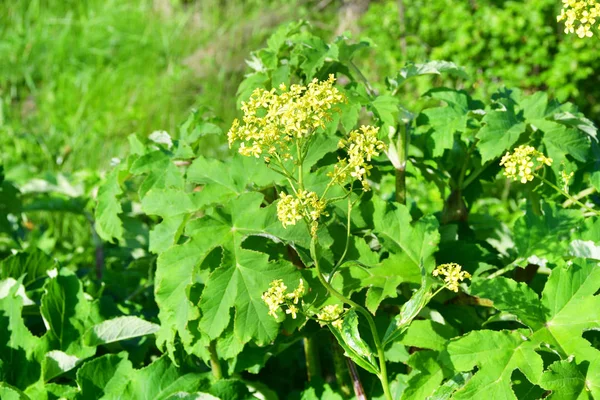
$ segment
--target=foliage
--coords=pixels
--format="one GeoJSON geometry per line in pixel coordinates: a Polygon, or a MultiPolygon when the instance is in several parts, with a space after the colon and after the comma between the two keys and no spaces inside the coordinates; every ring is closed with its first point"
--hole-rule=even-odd
{"type": "Polygon", "coordinates": [[[465,83],[469,75],[454,62],[442,61],[405,65],[374,86],[360,69],[358,57],[369,45],[340,36],[329,42],[314,33],[309,24],[299,22],[280,26],[262,48],[252,53],[236,99],[243,113],[226,135],[215,116],[203,109],[192,113],[174,135],[158,131],[145,138],[129,135],[129,155],[115,160],[106,176],[81,178],[80,190],[71,190],[79,177],[57,175],[31,191],[0,176],[0,233],[3,256],[0,265],[0,396],[8,398],[151,398],[155,399],[340,398],[351,396],[387,399],[582,398],[599,396],[600,344],[597,337],[600,239],[597,127],[570,103],[561,103],[544,93],[502,88],[485,97],[465,83]],[[68,258],[64,243],[44,244],[26,224],[36,209],[58,217],[69,211],[86,222],[92,234],[83,260],[68,258]],[[450,76],[463,87],[431,87],[411,102],[405,99],[427,75],[450,76]],[[203,155],[203,146],[227,135],[232,149],[226,161],[203,155]]]}
{"type": "MultiPolygon", "coordinates": [[[[480,96],[486,96],[503,86],[520,88],[529,92],[543,89],[561,101],[570,100],[598,123],[598,77],[595,59],[600,47],[597,37],[581,39],[576,35],[564,35],[564,22],[556,23],[563,3],[555,0],[507,1],[475,0],[458,2],[450,0],[408,1],[388,1],[371,3],[368,12],[360,19],[361,33],[377,46],[377,54],[357,60],[369,77],[376,81],[393,74],[407,62],[423,63],[429,60],[448,60],[464,67],[471,77],[469,83],[480,96]],[[402,19],[399,6],[403,3],[405,8],[402,19]]],[[[414,89],[404,101],[414,102],[414,89]]],[[[428,82],[414,84],[421,89],[430,86],[428,82]]],[[[598,32],[597,25],[591,31],[598,32]]]]}

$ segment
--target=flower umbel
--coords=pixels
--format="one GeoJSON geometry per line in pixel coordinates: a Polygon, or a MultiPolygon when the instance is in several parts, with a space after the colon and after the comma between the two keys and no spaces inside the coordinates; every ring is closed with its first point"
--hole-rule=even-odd
{"type": "Polygon", "coordinates": [[[280,278],[271,282],[268,290],[262,294],[261,298],[266,303],[269,308],[269,313],[272,317],[277,318],[277,313],[281,308],[282,305],[286,305],[287,309],[285,311],[286,314],[291,314],[293,319],[295,319],[299,310],[297,306],[300,299],[305,293],[305,288],[303,280],[301,278],[297,288],[291,293],[287,293],[287,287],[280,278]]]}
{"type": "Polygon", "coordinates": [[[338,164],[334,165],[334,171],[328,174],[335,182],[344,185],[349,177],[353,180],[359,180],[363,186],[363,190],[368,191],[370,187],[367,180],[371,166],[370,164],[372,157],[377,156],[386,148],[385,143],[377,139],[378,127],[367,126],[363,125],[359,130],[350,131],[348,138],[340,139],[338,147],[347,150],[347,157],[339,160],[338,164]]]}
{"type": "Polygon", "coordinates": [[[467,278],[471,278],[471,275],[467,271],[462,271],[462,267],[456,263],[449,263],[440,265],[431,273],[435,276],[443,276],[445,285],[448,289],[458,293],[458,286],[460,282],[467,278]]]}
{"type": "Polygon", "coordinates": [[[273,89],[268,91],[261,88],[256,89],[247,101],[242,103],[241,108],[244,114],[242,121],[234,120],[228,134],[228,140],[230,148],[235,141],[240,141],[239,152],[243,155],[256,157],[274,155],[286,159],[293,158],[288,148],[293,141],[310,136],[316,129],[325,127],[325,123],[331,119],[331,114],[335,105],[346,101],[346,97],[333,86],[335,79],[331,74],[328,80],[324,81],[313,80],[306,86],[294,84],[288,88],[283,84],[279,86],[279,90],[273,89]]]}
{"type": "Polygon", "coordinates": [[[531,146],[526,145],[522,145],[514,149],[513,153],[507,152],[501,160],[500,165],[504,167],[504,175],[514,180],[518,180],[522,183],[526,183],[533,180],[534,177],[533,172],[545,165],[550,166],[553,160],[537,150],[531,146]]]}
{"type": "Polygon", "coordinates": [[[279,279],[271,282],[270,287],[267,291],[262,294],[261,299],[266,303],[269,308],[269,314],[275,318],[277,317],[277,311],[279,311],[281,305],[285,302],[287,286],[283,282],[283,280],[279,279]]]}
{"type": "Polygon", "coordinates": [[[600,16],[600,3],[594,0],[563,0],[563,7],[560,15],[556,16],[558,22],[565,20],[565,27],[564,31],[566,34],[575,33],[581,38],[593,36],[593,28],[600,16]]]}
{"type": "Polygon", "coordinates": [[[316,193],[305,190],[298,190],[296,197],[281,192],[280,199],[277,206],[278,219],[280,220],[284,228],[290,225],[295,225],[296,222],[304,218],[309,225],[313,236],[317,234],[318,220],[321,215],[328,215],[325,211],[326,206],[326,202],[320,199],[316,193]]]}
{"type": "Polygon", "coordinates": [[[344,311],[344,309],[338,304],[324,306],[318,314],[317,312],[317,317],[319,321],[320,326],[324,326],[329,323],[337,329],[341,329],[343,320],[341,317],[344,311]]]}

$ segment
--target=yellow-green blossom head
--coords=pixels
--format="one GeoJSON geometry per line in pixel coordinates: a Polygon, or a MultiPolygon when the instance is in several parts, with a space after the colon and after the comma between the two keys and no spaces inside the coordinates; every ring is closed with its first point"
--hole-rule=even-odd
{"type": "Polygon", "coordinates": [[[242,155],[258,157],[264,156],[269,157],[275,155],[283,159],[292,159],[289,148],[296,139],[303,139],[313,134],[316,129],[325,127],[326,122],[331,120],[331,114],[334,110],[335,105],[346,101],[346,97],[334,86],[335,78],[331,74],[328,79],[322,82],[315,79],[305,86],[295,84],[288,87],[283,84],[277,89],[266,90],[261,88],[256,89],[247,101],[242,103],[241,109],[244,114],[242,121],[234,120],[228,134],[228,140],[230,148],[236,141],[240,143],[239,151],[242,155]]]}
{"type": "Polygon", "coordinates": [[[470,279],[471,275],[467,272],[462,270],[462,268],[459,264],[455,263],[449,263],[440,265],[431,273],[435,276],[439,276],[443,277],[445,286],[450,290],[458,293],[458,287],[459,283],[466,279],[470,279]]]}
{"type": "Polygon", "coordinates": [[[269,314],[275,318],[277,318],[277,313],[280,309],[281,305],[285,303],[287,286],[283,282],[283,280],[279,279],[271,282],[269,289],[261,295],[262,300],[266,303],[269,308],[269,314]]]}
{"type": "Polygon", "coordinates": [[[347,183],[348,179],[360,181],[365,191],[370,189],[367,179],[369,172],[372,167],[370,163],[373,157],[379,155],[381,151],[386,149],[385,143],[377,139],[378,127],[367,126],[363,125],[357,130],[351,131],[347,138],[341,139],[338,144],[338,147],[346,150],[347,154],[346,158],[340,159],[334,167],[334,171],[327,175],[336,183],[343,184],[347,183]]]}
{"type": "Polygon", "coordinates": [[[327,204],[325,200],[320,199],[316,193],[305,190],[299,190],[295,197],[284,193],[280,193],[280,199],[277,205],[277,210],[278,218],[285,229],[290,225],[295,225],[298,220],[305,219],[309,225],[312,235],[315,236],[318,228],[318,221],[321,215],[327,215],[325,209],[327,204]]]}
{"type": "Polygon", "coordinates": [[[293,292],[289,293],[287,291],[287,287],[280,278],[271,282],[269,289],[260,296],[269,309],[269,313],[272,317],[277,318],[277,313],[281,310],[282,306],[286,306],[285,314],[290,314],[294,320],[297,316],[297,313],[300,311],[297,305],[299,301],[305,293],[304,281],[301,278],[298,287],[293,292]]]}
{"type": "Polygon", "coordinates": [[[338,304],[333,305],[328,305],[322,308],[318,314],[317,312],[318,323],[319,321],[320,326],[324,326],[330,323],[333,326],[339,330],[341,330],[343,321],[342,314],[345,312],[342,306],[338,304]]]}
{"type": "Polygon", "coordinates": [[[522,183],[526,183],[533,180],[534,176],[533,174],[535,170],[540,168],[545,165],[550,166],[553,160],[537,150],[531,146],[526,145],[522,145],[514,149],[513,153],[507,152],[501,160],[500,165],[504,167],[504,175],[509,178],[522,183]]]}
{"type": "Polygon", "coordinates": [[[560,14],[556,17],[558,22],[565,20],[565,27],[564,31],[566,34],[575,33],[581,38],[594,36],[593,35],[594,26],[600,18],[600,3],[594,0],[563,0],[563,7],[560,14]]]}

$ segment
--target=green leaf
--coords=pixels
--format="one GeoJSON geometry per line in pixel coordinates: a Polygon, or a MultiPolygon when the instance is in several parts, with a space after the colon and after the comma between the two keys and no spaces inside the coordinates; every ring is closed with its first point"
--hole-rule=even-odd
{"type": "Polygon", "coordinates": [[[582,400],[593,399],[600,395],[600,366],[597,360],[591,366],[588,361],[577,365],[573,361],[563,360],[551,364],[548,369],[543,375],[540,384],[544,388],[553,392],[548,398],[552,400],[569,400],[573,399],[582,400]]]}
{"type": "Polygon", "coordinates": [[[4,382],[0,382],[0,399],[7,400],[29,400],[29,397],[22,392],[16,388],[4,382]]]}
{"type": "Polygon", "coordinates": [[[220,267],[215,270],[210,276],[203,291],[199,306],[202,312],[199,327],[204,332],[212,339],[219,337],[229,322],[230,309],[235,307],[234,333],[244,344],[253,338],[258,345],[264,345],[274,340],[278,332],[278,322],[268,314],[268,308],[261,298],[262,293],[267,290],[271,281],[279,279],[298,282],[297,273],[292,264],[284,261],[274,262],[269,262],[266,254],[259,253],[239,248],[232,252],[227,252],[220,267]]]}
{"type": "Polygon", "coordinates": [[[302,400],[341,400],[344,398],[334,391],[329,384],[320,382],[312,383],[311,386],[303,391],[300,398],[302,400]]]}
{"type": "Polygon", "coordinates": [[[307,80],[309,81],[313,79],[319,69],[324,65],[326,61],[337,61],[339,52],[337,45],[334,43],[328,44],[318,37],[310,35],[311,36],[300,35],[298,43],[302,45],[294,47],[294,52],[303,59],[300,68],[305,75],[307,80]]]}
{"type": "Polygon", "coordinates": [[[187,179],[189,183],[196,184],[205,185],[202,191],[202,204],[222,204],[235,197],[247,191],[248,187],[253,183],[260,188],[270,185],[283,179],[280,175],[265,167],[262,160],[251,157],[245,157],[236,153],[227,163],[219,160],[205,158],[200,156],[192,163],[187,172],[187,179]]]}
{"type": "Polygon", "coordinates": [[[62,269],[56,276],[48,281],[44,287],[45,292],[41,300],[40,311],[49,328],[44,337],[51,345],[53,349],[60,350],[72,356],[83,358],[91,356],[95,353],[95,348],[82,344],[82,338],[86,330],[94,324],[94,306],[85,296],[79,280],[70,270],[62,269]]]}
{"type": "Polygon", "coordinates": [[[425,75],[438,75],[447,74],[464,79],[468,79],[469,77],[462,67],[457,66],[455,63],[441,60],[434,60],[420,64],[416,64],[410,63],[403,67],[394,78],[387,78],[387,81],[391,89],[396,89],[406,81],[414,77],[425,75]]]}
{"type": "Polygon", "coordinates": [[[81,399],[95,399],[114,400],[124,398],[134,400],[155,400],[166,399],[179,392],[194,392],[199,389],[208,388],[210,379],[206,374],[188,373],[182,373],[169,361],[168,357],[163,356],[144,368],[137,370],[132,368],[131,362],[127,360],[125,352],[117,355],[105,355],[83,364],[77,373],[77,381],[81,391],[81,399]]]}
{"type": "Polygon", "coordinates": [[[45,279],[49,277],[47,272],[58,267],[58,263],[40,249],[34,248],[26,251],[17,253],[6,258],[0,262],[0,279],[5,279],[10,277],[16,279],[23,277],[22,281],[26,291],[35,290],[41,287],[45,279]]]}
{"type": "Polygon", "coordinates": [[[92,327],[84,336],[84,343],[89,346],[96,346],[148,335],[152,334],[158,331],[160,327],[159,325],[146,321],[138,317],[132,316],[122,316],[110,320],[104,321],[92,327]]]}
{"type": "MultiPolygon", "coordinates": [[[[378,371],[377,362],[372,351],[366,342],[361,337],[358,328],[358,316],[355,310],[351,309],[344,315],[341,329],[336,337],[340,336],[343,341],[342,346],[346,351],[347,355],[357,363],[357,364],[362,366],[365,362],[369,364],[370,370],[378,371]],[[351,348],[351,352],[347,350],[351,348]]],[[[333,328],[334,331],[338,332],[333,328]]]]}
{"type": "Polygon", "coordinates": [[[558,123],[546,120],[532,122],[544,133],[542,142],[546,147],[548,156],[553,159],[553,169],[558,172],[562,163],[567,161],[567,155],[581,162],[585,162],[588,156],[591,143],[589,138],[585,133],[575,129],[569,129],[558,123]]]}
{"type": "Polygon", "coordinates": [[[122,397],[139,400],[161,400],[169,398],[170,396],[180,392],[193,392],[207,387],[211,378],[207,374],[191,373],[184,374],[176,368],[170,361],[168,357],[162,356],[147,367],[137,370],[133,370],[128,376],[129,380],[123,392],[122,388],[111,393],[116,398],[122,398],[122,397]]]}
{"type": "Polygon", "coordinates": [[[120,181],[121,167],[115,167],[108,175],[105,180],[98,189],[97,202],[95,213],[95,229],[100,238],[106,241],[111,242],[115,239],[122,242],[124,231],[122,221],[119,216],[123,211],[119,199],[123,192],[121,188],[120,181]]]}
{"type": "MultiPolygon", "coordinates": [[[[387,126],[395,127],[396,123],[396,119],[399,113],[398,105],[400,104],[398,98],[392,96],[386,95],[381,95],[371,102],[371,106],[382,123],[387,126]]],[[[384,131],[383,134],[387,135],[388,132],[384,131]]]]}
{"type": "Polygon", "coordinates": [[[429,400],[449,400],[454,392],[460,388],[464,386],[470,377],[470,374],[466,373],[458,373],[436,389],[428,399],[429,400]]]}
{"type": "Polygon", "coordinates": [[[433,157],[439,157],[443,155],[444,150],[454,148],[454,134],[465,132],[467,128],[468,114],[471,108],[472,100],[465,92],[442,88],[430,90],[425,95],[445,102],[446,106],[425,109],[421,112],[426,118],[426,124],[430,125],[433,130],[432,137],[434,142],[433,157]]]}
{"type": "Polygon", "coordinates": [[[574,355],[577,362],[585,360],[593,360],[600,357],[600,352],[581,336],[585,330],[600,329],[600,296],[593,296],[600,288],[600,270],[595,261],[590,260],[584,261],[576,260],[571,266],[554,268],[542,293],[541,304],[547,311],[544,327],[535,332],[532,339],[542,343],[547,343],[566,356],[574,355]]]}
{"type": "MultiPolygon", "coordinates": [[[[402,268],[412,269],[414,276],[421,276],[421,265],[427,273],[431,273],[435,267],[435,261],[434,254],[440,239],[437,220],[431,216],[423,218],[413,224],[411,215],[407,207],[396,203],[395,208],[386,212],[380,205],[374,216],[375,233],[383,242],[384,248],[393,254],[402,257],[402,262],[407,264],[402,268]]],[[[401,262],[398,258],[397,262],[401,262]]]]}
{"type": "Polygon", "coordinates": [[[425,399],[435,391],[440,385],[443,379],[443,372],[441,367],[437,360],[438,353],[433,351],[419,351],[411,355],[407,363],[410,367],[414,369],[409,378],[407,388],[402,395],[401,400],[414,400],[425,399]]]}
{"type": "Polygon", "coordinates": [[[569,251],[572,256],[579,258],[584,258],[596,260],[600,261],[600,247],[590,240],[586,241],[580,240],[573,240],[569,246],[569,251]]]}
{"type": "Polygon", "coordinates": [[[60,375],[73,369],[82,361],[81,359],[58,350],[53,350],[46,353],[42,366],[43,376],[44,382],[47,382],[55,377],[60,375]]]}
{"type": "Polygon", "coordinates": [[[81,390],[79,399],[119,399],[111,394],[120,391],[122,393],[124,388],[128,381],[128,377],[131,376],[133,369],[131,362],[127,359],[126,353],[108,354],[84,363],[78,370],[76,376],[77,383],[81,390]]]}
{"type": "Polygon", "coordinates": [[[240,380],[234,379],[221,379],[213,384],[210,389],[209,392],[217,397],[222,400],[249,400],[255,398],[250,393],[245,383],[240,380]]]}
{"type": "Polygon", "coordinates": [[[496,398],[515,398],[510,389],[510,377],[515,368],[519,369],[532,384],[540,384],[541,358],[534,350],[543,345],[548,346],[564,358],[573,357],[577,363],[588,360],[594,365],[600,360],[600,352],[582,337],[583,331],[600,329],[600,297],[594,295],[600,288],[600,271],[596,262],[576,260],[572,265],[565,267],[558,266],[553,269],[537,306],[533,295],[519,285],[506,283],[497,293],[489,289],[486,294],[495,299],[494,306],[501,310],[509,310],[520,316],[522,320],[530,320],[533,325],[531,334],[522,330],[510,332],[476,331],[448,344],[448,352],[452,363],[457,371],[469,371],[476,365],[479,369],[465,387],[454,398],[474,398],[481,392],[496,398]],[[543,311],[544,320],[540,321],[535,317],[524,315],[530,309],[536,315],[540,306],[543,311]],[[511,304],[510,299],[517,299],[518,305],[511,304]]]}
{"type": "Polygon", "coordinates": [[[542,215],[537,215],[529,203],[523,217],[516,220],[513,232],[515,245],[518,251],[518,256],[525,259],[534,255],[538,257],[545,257],[550,260],[562,259],[563,255],[568,253],[568,246],[573,233],[573,229],[577,227],[580,222],[581,213],[576,210],[568,210],[564,209],[558,205],[547,203],[542,204],[542,215]]]}
{"type": "Polygon", "coordinates": [[[514,108],[510,107],[500,110],[489,110],[483,119],[484,125],[476,136],[481,140],[478,147],[482,157],[482,161],[485,162],[498,157],[514,146],[521,134],[525,132],[526,124],[522,115],[515,112],[514,108]]]}
{"type": "Polygon", "coordinates": [[[502,332],[484,330],[472,332],[448,344],[447,350],[452,364],[457,371],[466,372],[471,371],[476,365],[478,370],[463,388],[454,393],[453,399],[471,399],[483,397],[497,399],[516,399],[511,387],[511,376],[513,371],[518,368],[533,384],[539,382],[543,369],[542,359],[535,351],[535,345],[529,340],[524,331],[502,332]]]}
{"type": "Polygon", "coordinates": [[[544,312],[538,296],[535,292],[524,283],[518,283],[510,279],[502,277],[492,279],[475,280],[470,287],[471,294],[480,297],[492,300],[496,309],[516,315],[522,323],[535,329],[539,329],[543,324],[545,319],[544,312]]]}
{"type": "Polygon", "coordinates": [[[408,327],[400,339],[400,342],[406,346],[430,349],[440,351],[444,349],[448,340],[456,336],[458,333],[451,325],[444,325],[431,320],[414,320],[408,327]]]}
{"type": "Polygon", "coordinates": [[[130,172],[134,175],[144,175],[146,176],[139,188],[139,195],[143,198],[150,189],[162,189],[171,188],[184,189],[184,179],[182,174],[173,162],[172,157],[160,150],[156,150],[148,153],[141,156],[133,162],[130,168],[130,172]]]}
{"type": "Polygon", "coordinates": [[[146,214],[159,216],[164,219],[150,231],[150,243],[149,250],[156,254],[160,254],[176,243],[190,215],[200,209],[202,197],[200,193],[193,193],[189,194],[177,189],[153,189],[148,191],[142,201],[142,209],[146,214]]]}
{"type": "Polygon", "coordinates": [[[553,115],[553,119],[558,122],[567,126],[575,128],[587,134],[591,140],[597,141],[597,129],[593,122],[585,117],[581,114],[576,115],[569,112],[561,112],[553,115]]]}
{"type": "Polygon", "coordinates": [[[0,298],[0,380],[17,388],[24,390],[39,379],[41,375],[41,369],[40,362],[46,350],[45,345],[41,339],[33,335],[25,325],[22,316],[22,299],[17,294],[21,285],[19,281],[18,284],[12,286],[7,297],[0,298]]]}

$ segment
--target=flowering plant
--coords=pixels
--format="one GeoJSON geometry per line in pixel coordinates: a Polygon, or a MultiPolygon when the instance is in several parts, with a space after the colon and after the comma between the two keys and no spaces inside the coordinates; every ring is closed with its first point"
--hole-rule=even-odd
{"type": "Polygon", "coordinates": [[[304,23],[282,27],[253,58],[250,71],[239,90],[240,117],[222,133],[211,117],[197,112],[182,127],[178,139],[144,142],[131,136],[132,154],[115,168],[98,192],[97,231],[101,237],[124,245],[135,234],[123,210],[142,210],[151,227],[147,252],[157,260],[153,284],[161,328],[156,332],[156,345],[177,368],[211,371],[207,390],[216,393],[221,385],[236,383],[242,396],[295,395],[311,398],[328,395],[394,399],[455,398],[514,398],[516,392],[540,394],[560,390],[562,380],[586,374],[590,382],[571,389],[594,391],[600,350],[590,348],[587,331],[597,327],[599,277],[597,273],[598,241],[597,166],[589,161],[597,145],[596,127],[573,106],[549,99],[546,94],[502,89],[483,101],[472,97],[470,91],[434,86],[417,101],[405,104],[398,96],[406,81],[429,75],[464,76],[459,67],[449,61],[410,64],[381,84],[369,82],[356,64],[365,43],[353,43],[343,36],[329,44],[313,34],[304,23]],[[204,139],[214,134],[226,139],[232,154],[224,161],[200,155],[204,139]],[[272,380],[273,371],[295,377],[291,380],[272,380]]]}

